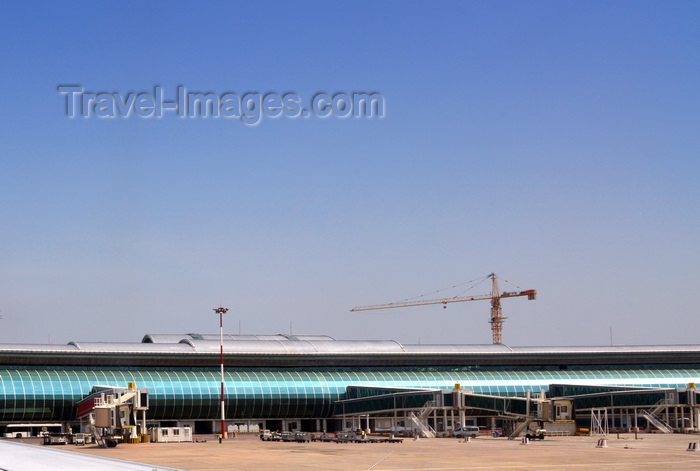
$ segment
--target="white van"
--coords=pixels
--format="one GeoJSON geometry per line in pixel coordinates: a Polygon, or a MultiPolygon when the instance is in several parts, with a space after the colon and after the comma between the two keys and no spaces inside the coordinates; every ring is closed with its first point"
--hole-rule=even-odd
{"type": "Polygon", "coordinates": [[[453,436],[460,438],[467,437],[476,438],[479,434],[479,427],[475,426],[466,426],[464,427],[460,427],[456,428],[453,432],[453,436]]]}

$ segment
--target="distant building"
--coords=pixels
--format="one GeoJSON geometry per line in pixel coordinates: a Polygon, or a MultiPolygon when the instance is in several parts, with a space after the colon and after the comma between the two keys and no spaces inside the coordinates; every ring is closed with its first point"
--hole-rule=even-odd
{"type": "MultiPolygon", "coordinates": [[[[550,384],[670,388],[683,388],[700,380],[700,346],[512,347],[500,345],[403,345],[394,341],[339,341],[326,336],[257,335],[224,335],[227,426],[242,431],[258,429],[299,429],[307,431],[339,430],[348,426],[334,405],[338,401],[373,391],[422,389],[429,390],[451,390],[456,386],[479,394],[523,397],[548,392],[550,384]]],[[[162,335],[150,334],[139,343],[70,343],[66,345],[34,345],[0,344],[0,429],[10,423],[60,422],[77,430],[81,425],[76,418],[76,404],[91,393],[93,386],[123,387],[131,382],[150,391],[149,423],[164,426],[190,426],[197,434],[218,432],[220,415],[219,335],[162,335]]],[[[446,429],[455,426],[454,417],[445,415],[434,426],[446,429]]]]}

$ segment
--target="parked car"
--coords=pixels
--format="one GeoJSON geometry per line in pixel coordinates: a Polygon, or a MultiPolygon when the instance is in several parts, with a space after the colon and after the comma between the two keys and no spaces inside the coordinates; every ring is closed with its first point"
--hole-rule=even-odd
{"type": "Polygon", "coordinates": [[[479,427],[475,426],[466,426],[464,427],[460,427],[456,428],[453,432],[453,436],[460,438],[468,437],[475,438],[479,435],[480,431],[479,432],[479,427]]]}

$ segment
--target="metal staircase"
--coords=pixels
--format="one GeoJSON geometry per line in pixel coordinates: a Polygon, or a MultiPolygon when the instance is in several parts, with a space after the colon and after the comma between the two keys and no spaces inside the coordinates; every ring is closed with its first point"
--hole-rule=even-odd
{"type": "Polygon", "coordinates": [[[668,433],[673,433],[673,429],[661,419],[656,417],[650,412],[642,411],[641,415],[648,421],[663,433],[667,434],[668,433]]]}
{"type": "Polygon", "coordinates": [[[522,432],[528,428],[533,421],[537,420],[536,417],[527,417],[523,422],[518,425],[508,437],[508,438],[512,440],[519,436],[522,432]]]}
{"type": "Polygon", "coordinates": [[[646,420],[658,429],[663,433],[673,433],[673,428],[660,418],[658,415],[668,407],[668,402],[666,399],[662,399],[656,403],[654,408],[648,411],[642,411],[641,414],[646,420]]]}
{"type": "Polygon", "coordinates": [[[423,407],[419,412],[418,416],[420,420],[426,420],[427,418],[436,406],[437,402],[433,400],[426,402],[423,407]]]}
{"type": "Polygon", "coordinates": [[[667,407],[668,403],[666,399],[662,399],[656,403],[655,406],[656,406],[653,410],[649,411],[649,414],[653,416],[658,416],[659,413],[663,411],[667,407]]]}
{"type": "Polygon", "coordinates": [[[107,446],[105,441],[101,435],[98,431],[95,425],[95,420],[94,413],[90,413],[89,417],[88,432],[92,435],[95,442],[102,448],[106,448],[107,446]]]}
{"type": "Polygon", "coordinates": [[[435,438],[435,433],[433,429],[427,424],[425,420],[422,420],[412,412],[409,412],[408,418],[418,430],[423,437],[428,438],[435,438]]]}
{"type": "Polygon", "coordinates": [[[421,435],[426,438],[435,438],[435,430],[427,423],[427,419],[430,414],[437,405],[436,401],[431,400],[425,403],[423,407],[419,411],[417,415],[412,412],[408,414],[408,417],[414,425],[420,432],[421,435]]]}

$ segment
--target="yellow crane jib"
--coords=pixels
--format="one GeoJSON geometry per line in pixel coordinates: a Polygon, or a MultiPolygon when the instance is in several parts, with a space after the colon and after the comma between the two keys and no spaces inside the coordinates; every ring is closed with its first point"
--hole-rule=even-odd
{"type": "Polygon", "coordinates": [[[493,272],[486,277],[480,278],[481,282],[487,278],[491,278],[492,284],[491,294],[476,295],[468,296],[458,296],[446,298],[432,299],[427,299],[412,301],[405,301],[383,304],[361,306],[353,307],[350,312],[398,308],[417,306],[442,304],[445,308],[447,304],[467,301],[490,300],[491,302],[490,322],[492,333],[492,339],[494,344],[502,344],[502,326],[503,322],[506,318],[502,314],[500,299],[506,298],[527,296],[527,300],[536,300],[537,291],[533,289],[507,292],[507,291],[500,292],[498,282],[498,278],[493,272]]]}

